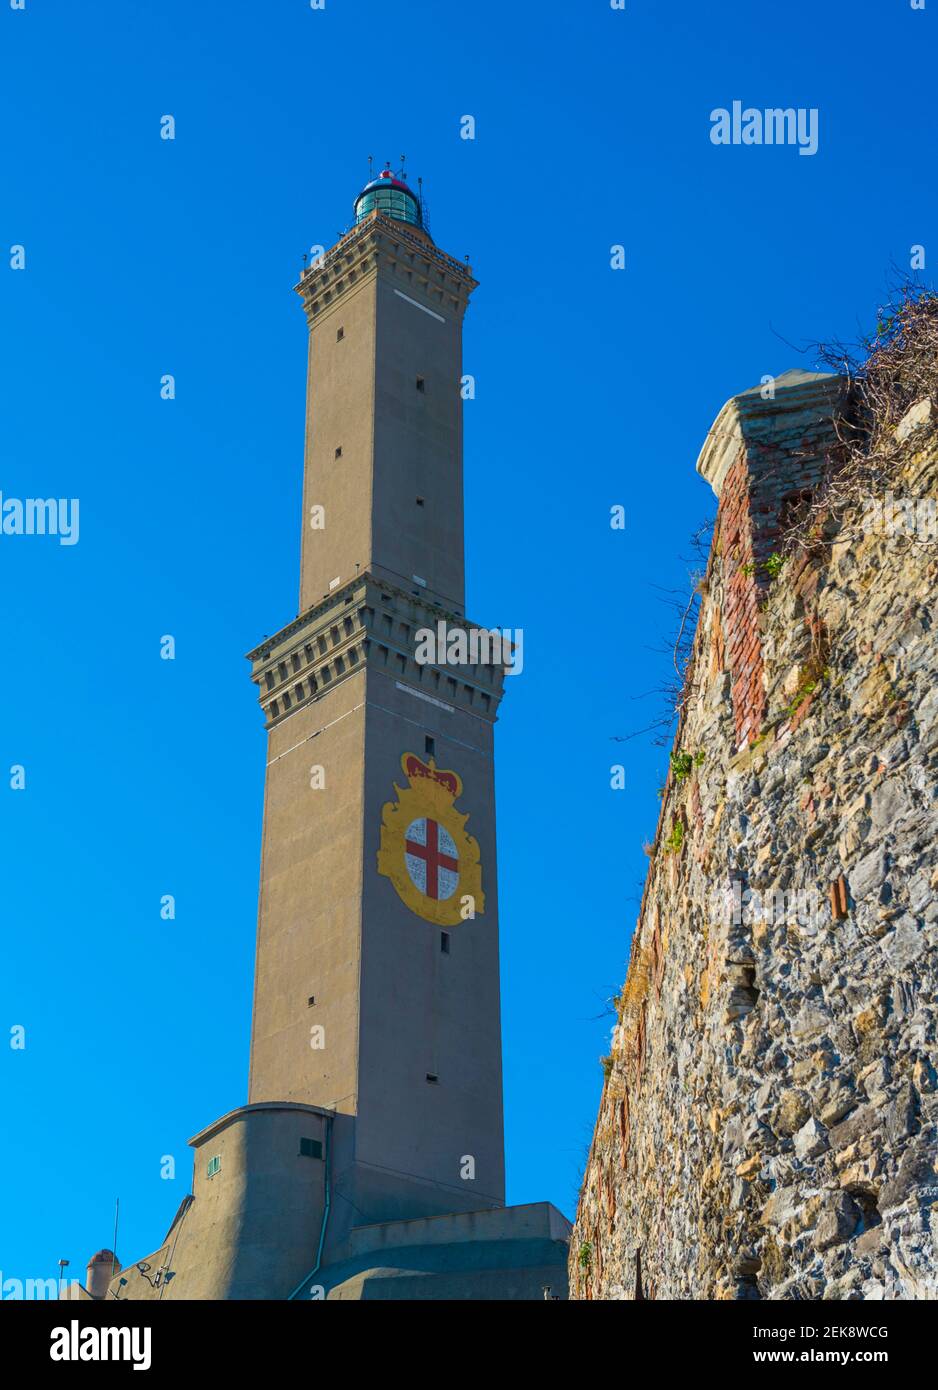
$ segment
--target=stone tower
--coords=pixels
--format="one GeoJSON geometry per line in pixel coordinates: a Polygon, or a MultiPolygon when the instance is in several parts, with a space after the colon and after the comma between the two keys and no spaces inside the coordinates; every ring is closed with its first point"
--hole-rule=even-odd
{"type": "Polygon", "coordinates": [[[310,330],[299,616],[250,655],[269,731],[249,1100],[299,1100],[355,1117],[356,1203],[375,1217],[503,1203],[504,1192],[493,760],[493,728],[503,671],[492,664],[460,669],[416,660],[418,632],[464,621],[461,353],[462,319],[475,283],[468,267],[439,250],[424,229],[420,201],[388,169],[358,196],[352,230],[304,274],[298,287],[310,330]],[[469,1156],[475,1179],[462,1177],[469,1156]]]}
{"type": "Polygon", "coordinates": [[[506,654],[502,639],[468,625],[463,608],[461,324],[475,282],[468,267],[437,249],[426,228],[421,202],[388,168],[358,195],[352,228],[304,273],[298,287],[310,328],[299,614],[249,655],[268,730],[249,1099],[193,1136],[194,1180],[158,1250],[120,1273],[107,1295],[126,1299],[531,1299],[564,1297],[570,1224],[547,1202],[505,1208],[493,746],[506,654]]]}

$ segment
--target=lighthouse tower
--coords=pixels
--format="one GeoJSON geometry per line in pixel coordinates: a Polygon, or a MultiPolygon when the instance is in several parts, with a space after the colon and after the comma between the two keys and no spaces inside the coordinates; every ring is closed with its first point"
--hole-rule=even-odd
{"type": "MultiPolygon", "coordinates": [[[[547,1203],[505,1208],[493,738],[505,667],[493,659],[449,660],[450,645],[427,634],[474,633],[464,603],[462,323],[476,281],[467,265],[440,250],[428,232],[422,203],[401,174],[387,168],[355,198],[353,224],[339,242],[305,269],[297,288],[310,332],[298,615],[249,653],[268,736],[248,1102],[194,1136],[195,1178],[160,1251],[146,1258],[166,1298],[534,1298],[563,1295],[569,1223],[547,1203]]],[[[155,1297],[131,1265],[123,1270],[122,1297],[155,1297]]]]}
{"type": "Polygon", "coordinates": [[[269,733],[249,1100],[296,1100],[355,1117],[355,1205],[372,1219],[504,1203],[493,734],[504,671],[495,665],[460,668],[418,660],[418,634],[464,619],[462,407],[462,320],[475,282],[467,266],[439,250],[424,228],[420,203],[403,179],[386,170],[357,197],[353,229],[303,276],[298,287],[310,329],[299,617],[250,654],[269,733]]]}

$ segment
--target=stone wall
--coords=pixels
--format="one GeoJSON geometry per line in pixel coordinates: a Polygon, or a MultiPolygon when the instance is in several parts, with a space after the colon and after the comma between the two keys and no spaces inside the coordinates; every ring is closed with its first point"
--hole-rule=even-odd
{"type": "MultiPolygon", "coordinates": [[[[773,400],[756,390],[728,402],[709,435],[698,466],[721,498],[701,600],[686,704],[680,720],[611,1049],[571,1247],[572,1298],[748,1299],[938,1298],[938,1262],[929,1225],[937,1193],[938,929],[935,770],[938,759],[938,662],[932,624],[938,543],[886,507],[868,506],[828,527],[824,541],[777,562],[787,512],[816,480],[843,390],[841,379],[793,373],[779,379],[773,400]]],[[[938,445],[927,401],[902,429],[894,498],[934,499],[938,485],[938,445]]]]}

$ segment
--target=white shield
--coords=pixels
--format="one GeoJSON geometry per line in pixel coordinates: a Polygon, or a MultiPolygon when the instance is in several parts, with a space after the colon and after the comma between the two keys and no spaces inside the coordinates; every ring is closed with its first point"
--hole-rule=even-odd
{"type": "Polygon", "coordinates": [[[410,823],[405,835],[405,859],[409,877],[420,892],[434,900],[445,901],[456,891],[459,879],[457,848],[449,832],[439,822],[422,816],[410,823]]]}

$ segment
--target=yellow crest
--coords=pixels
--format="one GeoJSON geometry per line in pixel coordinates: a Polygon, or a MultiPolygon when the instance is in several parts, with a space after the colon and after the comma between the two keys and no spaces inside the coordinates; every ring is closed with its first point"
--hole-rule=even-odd
{"type": "Polygon", "coordinates": [[[409,785],[403,789],[394,784],[397,800],[384,804],[377,862],[378,873],[389,878],[402,901],[416,915],[440,926],[452,926],[484,910],[479,846],[476,840],[464,831],[469,816],[458,811],[453,803],[462,791],[462,781],[456,772],[438,770],[433,758],[426,764],[414,753],[405,753],[400,762],[409,785]]]}

